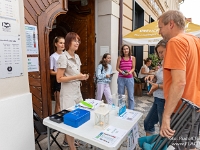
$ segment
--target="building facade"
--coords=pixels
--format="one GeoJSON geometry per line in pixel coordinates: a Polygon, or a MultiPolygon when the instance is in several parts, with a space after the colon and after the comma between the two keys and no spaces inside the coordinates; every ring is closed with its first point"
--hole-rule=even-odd
{"type": "MultiPolygon", "coordinates": [[[[169,9],[179,9],[178,1],[168,0],[166,1],[162,0],[158,1],[148,0],[73,0],[56,0],[28,1],[24,0],[25,24],[35,25],[38,29],[39,47],[39,54],[35,56],[39,58],[39,66],[40,68],[38,72],[29,72],[29,80],[30,90],[32,94],[34,110],[43,117],[47,116],[52,113],[52,102],[53,97],[51,84],[53,80],[49,72],[49,56],[53,53],[52,42],[55,36],[65,36],[69,31],[77,32],[81,38],[81,44],[77,53],[80,57],[82,63],[81,72],[90,74],[89,80],[83,82],[81,89],[83,98],[95,98],[95,85],[92,78],[96,68],[104,53],[109,52],[112,57],[111,65],[115,71],[118,54],[121,44],[122,37],[133,30],[157,19],[158,16],[169,9]]],[[[142,64],[143,58],[147,57],[150,48],[146,46],[142,47],[134,47],[134,54],[136,57],[138,69],[142,64]]],[[[117,73],[113,77],[111,84],[111,90],[113,94],[117,93],[117,73]]]]}
{"type": "MultiPolygon", "coordinates": [[[[123,3],[123,31],[122,35],[124,36],[131,32],[132,31],[152,22],[156,20],[162,13],[167,11],[168,10],[179,10],[180,3],[183,1],[179,0],[124,0],[123,3]]],[[[154,47],[145,45],[146,46],[134,46],[133,49],[133,54],[136,58],[136,68],[138,72],[143,64],[143,59],[147,58],[149,54],[154,52],[154,47]]]]}
{"type": "MultiPolygon", "coordinates": [[[[77,53],[80,57],[82,64],[81,69],[82,73],[89,73],[90,77],[88,81],[83,81],[81,89],[83,98],[95,98],[95,85],[92,78],[96,68],[102,56],[105,52],[109,52],[112,57],[111,65],[115,71],[118,54],[120,47],[122,44],[122,37],[132,31],[144,25],[157,19],[158,16],[169,9],[179,9],[179,4],[177,0],[155,0],[157,1],[151,0],[43,0],[39,1],[35,0],[24,0],[24,8],[25,24],[37,26],[38,30],[39,54],[34,56],[39,58],[39,71],[29,73],[29,83],[31,94],[32,92],[33,106],[34,110],[42,117],[49,116],[52,112],[52,101],[53,97],[52,86],[53,79],[50,75],[49,66],[49,57],[53,52],[52,43],[55,36],[65,36],[69,31],[77,32],[81,38],[81,44],[77,53]]],[[[136,56],[137,63],[137,67],[141,66],[143,58],[147,57],[150,50],[150,48],[146,46],[134,47],[134,56],[136,56]]],[[[111,85],[111,90],[113,94],[117,93],[117,73],[113,77],[111,85]]],[[[32,57],[32,54],[27,56],[32,57]]]]}
{"type": "MultiPolygon", "coordinates": [[[[49,56],[53,53],[52,44],[53,38],[56,36],[65,36],[69,31],[77,32],[81,38],[81,44],[78,53],[83,64],[81,68],[82,73],[89,73],[90,77],[88,81],[83,82],[81,89],[84,98],[94,98],[95,92],[95,86],[92,78],[96,67],[102,56],[105,52],[109,52],[112,56],[112,60],[111,64],[115,72],[115,68],[119,49],[120,49],[122,36],[127,34],[135,29],[140,27],[157,19],[158,16],[165,11],[171,9],[179,9],[179,3],[183,0],[96,0],[23,0],[25,1],[18,0],[19,13],[20,30],[22,50],[22,57],[24,74],[19,77],[15,77],[0,79],[1,86],[0,87],[0,107],[1,129],[3,129],[0,137],[2,149],[11,149],[15,146],[15,149],[28,149],[33,150],[35,149],[32,113],[32,107],[43,118],[51,114],[52,112],[52,107],[51,103],[52,99],[51,83],[52,81],[49,69],[49,56]],[[39,54],[35,55],[27,55],[30,57],[39,57],[39,71],[28,73],[27,67],[26,42],[24,23],[37,26],[38,32],[38,38],[39,54]],[[8,144],[8,141],[12,141],[12,144],[8,144]]],[[[134,48],[134,54],[137,60],[141,60],[147,56],[150,49],[144,46],[134,48]]],[[[115,74],[112,80],[111,89],[113,94],[117,93],[117,74],[115,74]]]]}

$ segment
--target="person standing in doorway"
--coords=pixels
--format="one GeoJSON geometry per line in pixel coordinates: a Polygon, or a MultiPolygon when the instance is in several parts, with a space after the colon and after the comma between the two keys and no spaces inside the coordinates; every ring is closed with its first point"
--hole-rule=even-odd
{"type": "Polygon", "coordinates": [[[101,100],[104,93],[107,102],[108,104],[112,104],[113,102],[112,103],[112,98],[111,94],[110,85],[109,85],[111,81],[112,75],[113,75],[112,72],[112,66],[110,65],[111,59],[111,55],[109,53],[105,53],[103,56],[101,61],[100,61],[96,71],[97,83],[97,87],[96,98],[97,100],[101,100]]]}
{"type": "MultiPolygon", "coordinates": [[[[183,14],[179,11],[175,10],[169,10],[161,15],[158,19],[159,34],[162,36],[165,41],[168,41],[167,45],[166,50],[163,67],[164,69],[163,85],[165,101],[165,108],[163,114],[162,124],[160,132],[161,136],[169,138],[173,136],[176,131],[172,130],[170,126],[171,115],[176,112],[181,103],[181,98],[187,99],[193,103],[200,108],[200,39],[192,35],[185,33],[185,18],[183,14]]],[[[198,130],[200,123],[200,112],[198,111],[190,117],[192,121],[188,120],[189,124],[185,127],[182,133],[173,141],[175,148],[179,150],[190,149],[196,149],[195,144],[199,136],[198,134],[198,130]]]]}
{"type": "Polygon", "coordinates": [[[135,69],[135,61],[136,61],[135,57],[131,55],[131,51],[129,46],[127,45],[123,45],[120,52],[120,55],[117,60],[116,69],[119,73],[117,82],[118,84],[118,94],[123,95],[125,94],[125,87],[126,87],[128,94],[128,108],[132,110],[134,109],[134,84],[133,73],[135,69]]]}
{"type": "Polygon", "coordinates": [[[55,76],[55,80],[53,86],[54,95],[55,103],[55,113],[59,112],[60,110],[60,93],[61,83],[58,83],[56,79],[57,67],[57,61],[60,55],[63,53],[65,41],[64,37],[63,37],[57,36],[59,37],[55,37],[53,41],[53,45],[54,49],[55,52],[50,56],[50,74],[53,76],[55,76]]]}
{"type": "MultiPolygon", "coordinates": [[[[62,84],[61,85],[60,98],[60,102],[61,110],[70,108],[78,103],[83,99],[82,96],[80,88],[81,84],[81,80],[86,80],[90,77],[89,76],[88,74],[82,74],[80,69],[81,63],[79,56],[74,53],[77,51],[80,44],[81,43],[80,38],[77,33],[71,32],[70,32],[66,35],[65,40],[65,47],[66,51],[60,56],[57,62],[57,81],[62,84]]],[[[69,144],[70,150],[76,150],[74,137],[72,137],[68,135],[66,135],[63,144],[63,146],[68,146],[69,144]]]]}

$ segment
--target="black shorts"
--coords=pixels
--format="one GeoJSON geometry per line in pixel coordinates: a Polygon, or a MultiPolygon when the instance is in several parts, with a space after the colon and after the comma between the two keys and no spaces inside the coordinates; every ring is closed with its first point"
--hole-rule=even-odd
{"type": "Polygon", "coordinates": [[[141,78],[139,78],[141,82],[141,83],[145,83],[146,81],[145,82],[145,77],[141,78]]]}
{"type": "Polygon", "coordinates": [[[54,92],[59,91],[60,92],[61,87],[61,83],[58,83],[56,79],[55,79],[53,87],[53,90],[54,92]]]}

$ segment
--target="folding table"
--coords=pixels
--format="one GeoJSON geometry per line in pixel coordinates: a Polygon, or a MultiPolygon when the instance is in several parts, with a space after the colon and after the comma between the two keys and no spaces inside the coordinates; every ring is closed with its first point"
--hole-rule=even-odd
{"type": "MultiPolygon", "coordinates": [[[[115,110],[111,109],[109,116],[109,125],[111,125],[118,128],[123,129],[128,131],[121,139],[119,142],[113,145],[105,144],[98,141],[94,139],[103,129],[98,128],[94,126],[95,122],[95,117],[94,112],[93,110],[89,111],[91,112],[90,120],[85,123],[79,127],[78,128],[74,128],[64,124],[65,123],[59,123],[61,124],[51,121],[48,117],[43,120],[43,124],[47,126],[48,134],[48,150],[50,150],[50,132],[49,134],[50,128],[51,128],[71,136],[75,138],[83,141],[90,144],[100,148],[103,149],[110,150],[114,150],[118,149],[125,140],[128,135],[128,134],[136,123],[137,123],[142,116],[142,114],[141,112],[137,112],[137,114],[135,117],[134,121],[123,120],[117,116],[117,108],[113,109],[115,110]]],[[[127,109],[127,112],[132,111],[134,110],[131,110],[127,109]]]]}

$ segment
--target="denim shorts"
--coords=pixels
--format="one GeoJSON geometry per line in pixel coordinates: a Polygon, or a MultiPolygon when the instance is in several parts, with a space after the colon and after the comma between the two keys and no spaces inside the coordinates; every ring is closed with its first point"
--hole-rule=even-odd
{"type": "Polygon", "coordinates": [[[144,121],[144,127],[145,131],[149,133],[150,134],[154,134],[155,130],[155,129],[154,125],[158,123],[158,121],[161,126],[162,120],[162,115],[164,110],[165,100],[166,99],[162,99],[160,98],[154,97],[154,101],[152,106],[144,121]]]}

